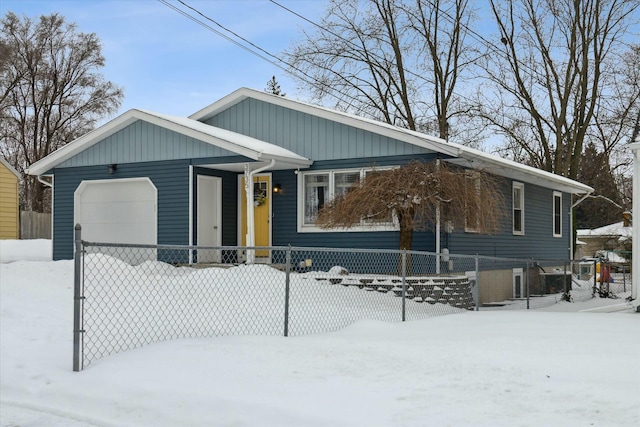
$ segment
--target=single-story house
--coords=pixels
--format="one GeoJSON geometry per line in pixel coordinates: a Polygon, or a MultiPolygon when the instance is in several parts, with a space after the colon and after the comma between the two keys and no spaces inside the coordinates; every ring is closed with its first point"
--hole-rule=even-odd
{"type": "Polygon", "coordinates": [[[19,174],[4,158],[0,157],[0,239],[19,239],[19,174]]]}
{"type": "MultiPolygon", "coordinates": [[[[568,259],[572,251],[572,197],[592,192],[591,188],[578,182],[441,139],[369,119],[243,87],[186,118],[133,109],[54,152],[31,167],[29,173],[50,181],[53,188],[53,259],[70,259],[73,255],[73,224],[81,223],[85,240],[110,242],[216,246],[220,245],[344,247],[398,249],[399,233],[394,225],[334,230],[321,229],[314,224],[315,214],[325,201],[371,169],[398,166],[415,159],[448,161],[468,168],[483,169],[501,177],[510,217],[500,234],[486,235],[471,229],[447,230],[446,240],[432,230],[414,233],[414,250],[441,252],[444,241],[450,253],[529,258],[568,259]],[[254,186],[243,186],[244,179],[254,186]]],[[[510,282],[514,278],[510,270],[505,274],[510,282]]]]}
{"type": "Polygon", "coordinates": [[[632,227],[630,221],[625,220],[617,223],[611,224],[593,229],[577,229],[577,240],[582,243],[579,247],[581,257],[603,257],[608,259],[613,262],[619,262],[623,263],[627,261],[625,257],[621,257],[615,253],[624,253],[630,251],[630,244],[632,237],[632,227]]]}

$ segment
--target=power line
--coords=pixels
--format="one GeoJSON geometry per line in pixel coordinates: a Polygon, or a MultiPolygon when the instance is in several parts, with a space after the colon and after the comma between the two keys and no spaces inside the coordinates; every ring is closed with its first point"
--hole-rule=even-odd
{"type": "MultiPolygon", "coordinates": [[[[196,23],[213,32],[219,36],[248,52],[286,71],[281,65],[263,56],[219,31],[189,14],[173,5],[166,0],[158,0],[159,2],[196,23]]],[[[179,2],[184,4],[182,1],[179,2]]]]}
{"type": "MultiPolygon", "coordinates": [[[[362,48],[349,40],[334,32],[327,28],[322,26],[314,21],[283,5],[274,0],[269,0],[270,2],[288,12],[313,25],[321,30],[321,31],[326,32],[343,41],[347,43],[351,46],[357,49],[362,48]]],[[[431,82],[423,76],[405,68],[406,71],[410,74],[429,83],[431,82]]],[[[368,52],[372,56],[381,61],[385,61],[386,59],[374,52],[368,52]]]]}
{"type": "MultiPolygon", "coordinates": [[[[227,32],[258,50],[273,58],[277,61],[282,62],[286,64],[283,60],[245,38],[228,28],[224,26],[210,17],[181,0],[178,0],[179,3],[201,16],[205,19],[213,23],[227,32]]],[[[243,45],[239,44],[234,41],[234,43],[239,45],[251,52],[255,54],[252,50],[247,48],[243,45]]],[[[281,68],[283,68],[276,64],[271,61],[268,61],[281,68]]],[[[225,36],[225,39],[232,40],[231,38],[225,36]]],[[[164,3],[166,0],[160,0],[164,3]]],[[[221,33],[215,32],[219,35],[221,33]]],[[[260,57],[264,59],[262,56],[258,55],[260,57]]]]}
{"type": "MultiPolygon", "coordinates": [[[[355,98],[349,94],[341,91],[333,87],[328,87],[321,81],[307,73],[303,70],[271,53],[226,27],[195,8],[180,0],[179,3],[231,34],[274,59],[269,59],[245,45],[224,34],[181,9],[173,5],[166,0],[157,0],[161,3],[202,26],[245,50],[274,65],[286,72],[310,84],[315,83],[324,87],[327,94],[338,100],[342,100],[346,99],[350,100],[349,107],[354,109],[357,113],[365,113],[364,109],[354,104],[355,98]],[[338,97],[335,93],[341,94],[342,98],[338,97]],[[297,75],[291,70],[294,70],[301,75],[297,75]],[[283,67],[280,63],[285,64],[288,68],[283,67]]],[[[343,80],[348,80],[343,76],[330,68],[326,70],[343,80]]]]}

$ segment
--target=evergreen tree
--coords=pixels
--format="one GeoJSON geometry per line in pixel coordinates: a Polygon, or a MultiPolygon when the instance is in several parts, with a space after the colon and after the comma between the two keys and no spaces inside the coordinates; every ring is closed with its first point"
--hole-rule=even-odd
{"type": "Polygon", "coordinates": [[[271,76],[273,77],[267,82],[267,86],[265,89],[266,92],[276,95],[285,97],[287,95],[281,91],[281,87],[277,81],[275,76],[271,76]]]}
{"type": "Polygon", "coordinates": [[[584,201],[576,207],[576,227],[590,229],[622,221],[622,201],[610,165],[608,155],[598,151],[593,143],[589,143],[586,148],[581,159],[581,165],[578,180],[594,188],[593,196],[584,201]]]}

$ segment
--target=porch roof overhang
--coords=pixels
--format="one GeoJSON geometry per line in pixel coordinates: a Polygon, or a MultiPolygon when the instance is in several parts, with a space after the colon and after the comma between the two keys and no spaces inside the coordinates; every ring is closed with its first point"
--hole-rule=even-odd
{"type": "Polygon", "coordinates": [[[257,139],[219,128],[188,118],[168,115],[144,110],[132,109],[114,119],[102,126],[73,141],[30,166],[27,172],[31,175],[41,175],[111,135],[140,120],[144,121],[215,146],[219,147],[257,162],[269,162],[275,159],[275,169],[292,169],[309,167],[313,161],[284,148],[257,139]]]}

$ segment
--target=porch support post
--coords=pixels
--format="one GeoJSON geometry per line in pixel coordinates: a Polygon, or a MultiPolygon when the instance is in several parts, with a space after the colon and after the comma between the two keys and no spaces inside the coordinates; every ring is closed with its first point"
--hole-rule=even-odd
{"type": "MultiPolygon", "coordinates": [[[[247,162],[244,166],[245,189],[246,201],[246,217],[247,231],[245,237],[245,244],[248,248],[254,246],[255,237],[254,224],[253,185],[253,174],[251,174],[250,167],[247,162]]],[[[246,262],[252,265],[255,261],[255,251],[252,249],[247,249],[246,254],[246,262]]]]}

